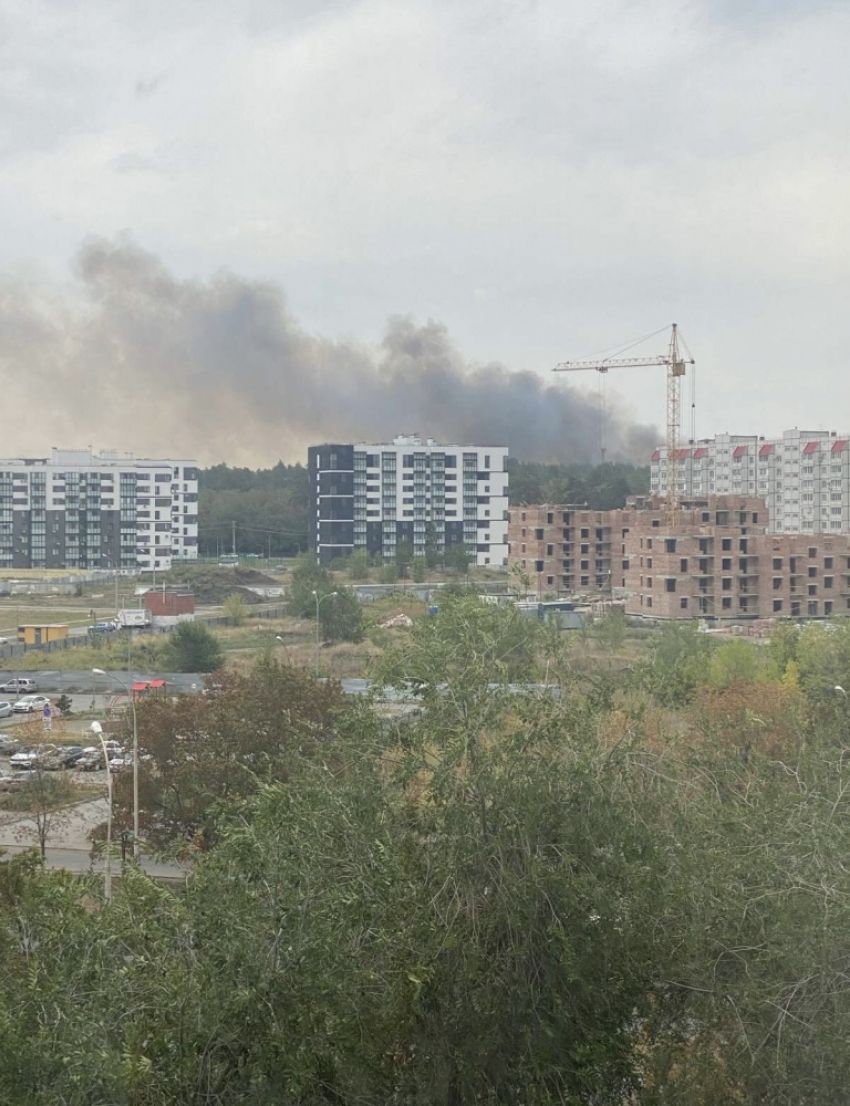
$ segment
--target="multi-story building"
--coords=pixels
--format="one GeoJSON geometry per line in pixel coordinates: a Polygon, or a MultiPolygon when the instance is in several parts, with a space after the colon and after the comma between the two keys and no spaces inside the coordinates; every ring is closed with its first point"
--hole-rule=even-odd
{"type": "Polygon", "coordinates": [[[198,473],[195,461],[135,459],[132,454],[103,451],[52,449],[50,459],[22,459],[0,460],[0,567],[92,569],[129,568],[169,568],[173,558],[197,557],[198,527],[198,473]]]}
{"type": "Polygon", "coordinates": [[[545,504],[513,507],[509,511],[508,538],[510,567],[518,565],[530,579],[533,588],[539,593],[610,593],[613,588],[623,585],[624,554],[623,511],[593,511],[580,507],[545,504]]]}
{"type": "Polygon", "coordinates": [[[401,541],[411,544],[415,554],[424,554],[430,544],[441,557],[448,546],[464,544],[480,566],[503,566],[507,564],[507,448],[498,446],[444,445],[413,435],[402,435],[385,444],[327,444],[310,447],[307,455],[310,480],[310,509],[309,544],[323,564],[362,548],[391,562],[401,541]]]}
{"type": "MultiPolygon", "coordinates": [[[[677,451],[678,491],[684,497],[719,495],[749,495],[764,498],[768,509],[768,530],[777,533],[850,533],[850,435],[826,431],[803,431],[795,429],[785,431],[781,438],[769,439],[753,436],[718,435],[677,451]]],[[[657,448],[651,457],[651,492],[661,496],[667,495],[669,466],[666,448],[657,448]]]]}
{"type": "Polygon", "coordinates": [[[779,534],[768,531],[765,501],[749,494],[684,499],[674,521],[661,499],[635,498],[622,510],[591,512],[550,505],[511,509],[509,563],[520,565],[541,593],[549,591],[572,594],[607,592],[624,600],[627,614],[656,619],[702,619],[737,621],[769,617],[821,617],[850,612],[850,534],[779,534]]]}

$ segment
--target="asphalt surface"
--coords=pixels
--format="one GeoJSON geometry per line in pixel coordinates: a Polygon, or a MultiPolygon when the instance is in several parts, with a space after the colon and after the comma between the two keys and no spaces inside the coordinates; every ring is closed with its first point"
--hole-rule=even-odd
{"type": "MultiPolygon", "coordinates": [[[[205,677],[199,674],[131,671],[110,673],[113,678],[95,675],[89,670],[37,670],[13,672],[5,672],[0,669],[0,684],[16,678],[30,678],[36,681],[38,693],[48,692],[114,695],[129,687],[132,683],[161,679],[166,680],[168,690],[177,693],[198,693],[202,688],[205,677]]],[[[0,691],[0,700],[5,699],[11,701],[21,698],[20,694],[0,691]]]]}
{"type": "MultiPolygon", "coordinates": [[[[87,801],[54,813],[47,842],[46,861],[49,866],[66,869],[73,872],[103,871],[103,861],[99,858],[93,862],[90,855],[91,843],[88,836],[92,829],[106,821],[107,801],[103,798],[87,801]]],[[[35,822],[29,815],[13,812],[3,812],[0,816],[0,849],[4,850],[6,859],[38,844],[35,822]]],[[[186,875],[186,869],[173,863],[162,862],[143,856],[140,863],[143,870],[155,878],[181,879],[186,875]]],[[[120,875],[121,863],[120,853],[112,858],[112,869],[115,876],[120,875]]]]}

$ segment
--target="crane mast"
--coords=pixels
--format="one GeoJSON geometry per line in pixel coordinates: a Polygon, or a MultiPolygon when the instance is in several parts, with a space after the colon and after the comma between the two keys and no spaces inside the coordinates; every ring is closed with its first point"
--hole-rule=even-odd
{"type": "Polygon", "coordinates": [[[692,358],[683,359],[679,346],[678,326],[674,323],[671,328],[671,336],[666,354],[640,358],[607,358],[597,361],[588,360],[563,362],[554,367],[555,372],[595,371],[604,374],[613,369],[647,367],[665,367],[667,388],[666,431],[667,463],[667,507],[672,522],[675,518],[679,504],[679,480],[681,425],[681,380],[685,373],[687,364],[695,364],[692,358]]]}

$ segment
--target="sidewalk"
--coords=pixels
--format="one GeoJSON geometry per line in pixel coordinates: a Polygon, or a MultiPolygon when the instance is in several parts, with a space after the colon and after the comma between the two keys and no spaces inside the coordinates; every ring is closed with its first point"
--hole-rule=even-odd
{"type": "MultiPolygon", "coordinates": [[[[104,871],[101,858],[93,862],[90,855],[91,843],[88,836],[91,830],[106,821],[108,805],[105,798],[82,802],[54,814],[47,840],[46,861],[49,867],[63,868],[71,872],[104,871]]],[[[3,820],[0,824],[0,848],[10,857],[39,844],[34,818],[29,815],[4,812],[3,820]]],[[[147,857],[141,857],[141,868],[155,879],[183,879],[189,870],[177,864],[156,861],[147,857]]],[[[121,870],[120,852],[112,861],[113,872],[117,879],[121,870]]]]}

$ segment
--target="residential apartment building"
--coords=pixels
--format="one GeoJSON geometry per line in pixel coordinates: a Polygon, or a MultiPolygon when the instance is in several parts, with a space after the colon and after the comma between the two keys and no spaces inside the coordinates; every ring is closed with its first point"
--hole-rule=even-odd
{"type": "Polygon", "coordinates": [[[530,579],[532,588],[541,594],[554,592],[560,594],[601,593],[610,594],[613,588],[624,585],[623,574],[625,562],[623,528],[625,511],[592,511],[579,507],[545,504],[510,508],[508,528],[509,567],[519,566],[530,579]]]}
{"type": "MultiPolygon", "coordinates": [[[[768,439],[755,436],[718,435],[677,451],[678,491],[681,496],[740,495],[757,496],[765,500],[768,510],[768,530],[777,533],[824,533],[837,534],[850,532],[850,435],[826,431],[803,431],[795,429],[785,431],[781,438],[768,439]]],[[[668,491],[669,460],[665,448],[657,448],[651,457],[651,492],[664,497],[668,491]]]]}
{"type": "Polygon", "coordinates": [[[423,554],[430,543],[441,557],[449,545],[465,544],[479,566],[507,566],[508,449],[498,446],[444,445],[414,435],[400,435],[388,444],[323,444],[309,448],[310,510],[309,544],[323,565],[361,548],[392,562],[400,542],[410,542],[416,555],[423,554]]]}
{"type": "Polygon", "coordinates": [[[627,614],[653,619],[700,619],[738,621],[770,617],[821,617],[850,612],[850,534],[779,534],[768,532],[766,502],[755,496],[726,496],[684,499],[674,523],[661,499],[633,498],[622,511],[591,512],[549,505],[511,509],[509,565],[518,564],[529,574],[538,591],[581,595],[605,592],[624,599],[627,614]]]}
{"type": "Polygon", "coordinates": [[[195,461],[135,459],[132,454],[103,451],[53,449],[49,458],[0,460],[0,568],[133,569],[169,568],[173,558],[197,557],[198,527],[198,469],[195,461]]]}

